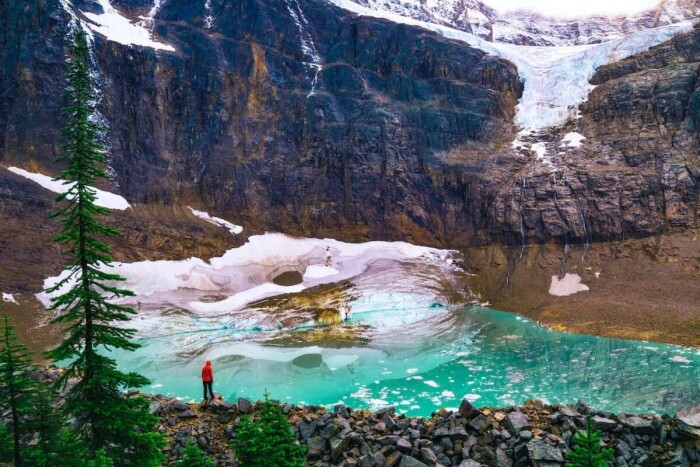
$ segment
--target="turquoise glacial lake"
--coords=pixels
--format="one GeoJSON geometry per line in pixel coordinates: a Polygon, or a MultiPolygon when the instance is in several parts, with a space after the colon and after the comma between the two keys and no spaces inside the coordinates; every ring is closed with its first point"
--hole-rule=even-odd
{"type": "Polygon", "coordinates": [[[401,413],[426,416],[441,407],[455,408],[465,396],[477,406],[508,406],[533,398],[550,402],[573,403],[580,399],[604,411],[673,413],[680,408],[700,403],[700,350],[647,342],[554,332],[518,315],[477,307],[450,309],[438,303],[422,304],[409,308],[385,305],[402,300],[390,296],[358,303],[348,321],[331,333],[328,328],[302,327],[290,330],[270,330],[222,325],[187,316],[178,316],[179,324],[163,327],[163,331],[138,340],[142,346],[137,352],[113,352],[121,368],[143,373],[153,384],[142,389],[188,400],[201,400],[200,370],[205,360],[212,360],[215,374],[214,389],[230,401],[242,397],[259,400],[266,388],[274,399],[298,404],[331,405],[341,402],[351,407],[375,409],[392,404],[401,413]]]}

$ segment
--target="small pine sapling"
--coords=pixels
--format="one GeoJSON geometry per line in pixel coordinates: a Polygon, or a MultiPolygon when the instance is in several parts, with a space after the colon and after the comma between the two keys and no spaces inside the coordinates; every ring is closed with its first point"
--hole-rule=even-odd
{"type": "Polygon", "coordinates": [[[565,467],[604,467],[608,465],[608,461],[614,460],[614,453],[613,449],[602,447],[600,442],[601,438],[601,431],[593,429],[591,416],[588,414],[586,424],[586,431],[580,430],[574,435],[573,440],[576,445],[574,449],[567,454],[567,458],[568,462],[565,467]]]}

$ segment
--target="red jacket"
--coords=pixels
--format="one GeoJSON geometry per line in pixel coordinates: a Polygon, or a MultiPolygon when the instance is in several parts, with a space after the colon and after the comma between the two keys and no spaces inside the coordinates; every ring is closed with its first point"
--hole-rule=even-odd
{"type": "Polygon", "coordinates": [[[202,381],[205,382],[209,382],[213,381],[213,370],[211,366],[211,362],[207,360],[205,365],[202,369],[202,381]]]}

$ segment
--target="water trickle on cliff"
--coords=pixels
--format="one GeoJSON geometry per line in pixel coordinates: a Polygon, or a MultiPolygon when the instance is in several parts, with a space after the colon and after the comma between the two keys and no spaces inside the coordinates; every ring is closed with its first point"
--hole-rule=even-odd
{"type": "Polygon", "coordinates": [[[297,0],[285,0],[287,8],[293,20],[297,26],[299,34],[301,50],[304,56],[307,60],[304,64],[313,75],[311,78],[311,89],[306,98],[310,97],[316,93],[319,74],[323,68],[321,58],[317,50],[310,32],[309,24],[303,13],[297,0]]]}

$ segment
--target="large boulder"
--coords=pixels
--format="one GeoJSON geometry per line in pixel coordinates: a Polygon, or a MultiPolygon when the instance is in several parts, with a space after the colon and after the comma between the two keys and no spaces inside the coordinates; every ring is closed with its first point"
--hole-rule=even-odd
{"type": "Polygon", "coordinates": [[[699,405],[678,411],[676,415],[676,422],[677,430],[682,434],[692,439],[700,440],[700,405],[699,405]]]}

